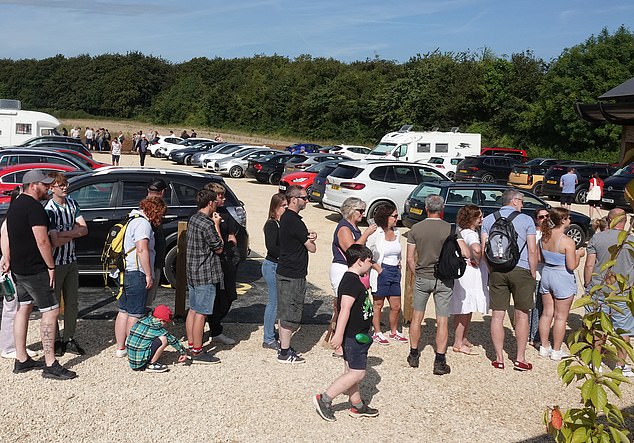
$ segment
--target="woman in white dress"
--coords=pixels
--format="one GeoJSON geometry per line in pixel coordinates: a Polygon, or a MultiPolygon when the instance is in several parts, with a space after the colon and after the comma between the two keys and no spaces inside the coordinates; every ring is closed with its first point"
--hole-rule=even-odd
{"type": "Polygon", "coordinates": [[[488,281],[488,269],[485,260],[481,260],[483,251],[480,242],[479,228],[482,223],[482,213],[479,207],[472,205],[466,205],[460,209],[457,215],[456,223],[460,233],[459,243],[467,264],[465,272],[461,278],[454,281],[453,293],[450,305],[450,314],[454,315],[455,338],[452,351],[471,355],[475,355],[472,351],[473,346],[467,338],[468,331],[473,312],[487,313],[489,304],[488,281]]]}

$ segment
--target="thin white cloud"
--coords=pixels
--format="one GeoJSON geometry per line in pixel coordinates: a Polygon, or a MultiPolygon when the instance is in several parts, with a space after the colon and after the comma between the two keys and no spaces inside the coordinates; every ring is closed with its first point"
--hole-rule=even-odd
{"type": "Polygon", "coordinates": [[[174,9],[158,4],[151,4],[138,2],[134,3],[123,2],[114,0],[0,0],[0,4],[45,9],[51,9],[64,10],[70,12],[76,12],[83,13],[88,12],[92,14],[97,13],[111,15],[121,15],[138,14],[151,12],[156,13],[164,13],[174,9]]]}

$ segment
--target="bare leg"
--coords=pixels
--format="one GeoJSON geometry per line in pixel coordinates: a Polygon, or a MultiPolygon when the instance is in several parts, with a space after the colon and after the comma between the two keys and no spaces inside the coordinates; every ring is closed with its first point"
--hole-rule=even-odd
{"type": "Polygon", "coordinates": [[[454,340],[453,347],[455,351],[470,352],[469,348],[466,344],[467,340],[466,335],[468,329],[472,314],[471,313],[467,314],[454,314],[454,322],[455,336],[454,340]]]}
{"type": "Polygon", "coordinates": [[[528,341],[529,329],[528,322],[529,310],[527,309],[522,310],[516,308],[514,318],[515,316],[515,331],[517,346],[517,355],[516,360],[522,362],[526,362],[526,358],[525,354],[528,341]]]}
{"type": "Polygon", "coordinates": [[[292,333],[292,329],[287,328],[283,326],[281,322],[280,321],[279,330],[280,342],[280,346],[282,349],[286,349],[290,348],[292,333]]]}
{"type": "Polygon", "coordinates": [[[196,312],[191,309],[190,309],[186,318],[185,327],[186,325],[186,333],[187,339],[189,344],[193,344],[194,339],[193,338],[193,320],[196,312]]]}
{"type": "Polygon", "coordinates": [[[123,312],[119,312],[116,318],[115,323],[115,334],[117,349],[125,349],[125,342],[127,335],[127,330],[128,314],[123,312]]]}
{"type": "Polygon", "coordinates": [[[401,301],[399,296],[388,297],[388,302],[390,307],[389,316],[389,320],[390,330],[392,334],[397,333],[398,323],[401,311],[401,301]]]}
{"type": "Polygon", "coordinates": [[[437,322],[436,339],[436,352],[442,354],[446,353],[448,340],[448,317],[438,316],[436,318],[437,322]]]}
{"type": "Polygon", "coordinates": [[[492,315],[490,328],[492,341],[493,343],[496,355],[496,362],[503,362],[504,358],[503,354],[504,336],[505,336],[503,323],[506,311],[504,310],[493,310],[492,315]]]}
{"type": "Polygon", "coordinates": [[[159,338],[161,341],[162,345],[157,350],[152,358],[150,362],[152,363],[156,363],[159,359],[168,344],[167,339],[165,336],[160,336],[159,338]]]}
{"type": "Polygon", "coordinates": [[[382,297],[376,297],[373,301],[373,317],[372,321],[374,333],[381,333],[381,328],[380,324],[382,308],[383,308],[385,299],[382,297]]]}
{"type": "Polygon", "coordinates": [[[550,336],[550,330],[554,314],[554,303],[552,295],[547,293],[542,295],[543,305],[543,309],[542,314],[539,321],[539,331],[541,346],[547,349],[550,345],[549,334],[550,336]]]}
{"type": "Polygon", "coordinates": [[[361,401],[359,390],[359,383],[365,376],[365,370],[355,370],[348,367],[347,362],[345,362],[346,367],[343,374],[333,381],[333,382],[327,389],[325,393],[332,399],[345,392],[349,397],[350,402],[356,404],[361,401]]]}
{"type": "Polygon", "coordinates": [[[58,308],[42,313],[40,324],[40,333],[46,365],[51,366],[55,361],[54,347],[57,325],[57,320],[59,312],[58,308]]]}
{"type": "Polygon", "coordinates": [[[16,312],[13,329],[17,359],[22,362],[26,361],[28,359],[28,355],[26,351],[26,344],[28,325],[29,317],[33,307],[32,303],[23,305],[18,305],[18,309],[16,312]]]}
{"type": "Polygon", "coordinates": [[[421,324],[424,318],[425,311],[418,311],[414,310],[413,312],[409,330],[409,337],[410,347],[413,349],[418,349],[419,342],[421,333],[421,324]]]}
{"type": "Polygon", "coordinates": [[[557,351],[561,350],[561,347],[565,334],[567,320],[572,303],[574,299],[574,295],[565,299],[554,299],[554,313],[553,336],[553,350],[557,351]]]}
{"type": "Polygon", "coordinates": [[[206,320],[206,315],[204,314],[195,313],[192,326],[193,342],[194,349],[202,348],[203,342],[204,327],[206,320]]]}

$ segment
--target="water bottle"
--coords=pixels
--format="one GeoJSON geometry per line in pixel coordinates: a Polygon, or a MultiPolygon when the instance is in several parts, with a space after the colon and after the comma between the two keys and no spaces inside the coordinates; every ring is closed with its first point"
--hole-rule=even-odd
{"type": "Polygon", "coordinates": [[[0,277],[0,287],[2,291],[4,297],[7,302],[12,302],[15,298],[15,288],[10,278],[6,274],[2,274],[0,277]]]}

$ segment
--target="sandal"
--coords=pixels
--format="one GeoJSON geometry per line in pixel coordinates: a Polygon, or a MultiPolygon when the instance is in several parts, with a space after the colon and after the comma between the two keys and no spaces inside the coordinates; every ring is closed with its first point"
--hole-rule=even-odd
{"type": "Polygon", "coordinates": [[[515,361],[514,364],[514,369],[518,371],[528,371],[532,370],[533,367],[531,363],[527,362],[515,361]]]}
{"type": "Polygon", "coordinates": [[[491,364],[494,368],[504,370],[504,362],[492,361],[491,364]]]}

